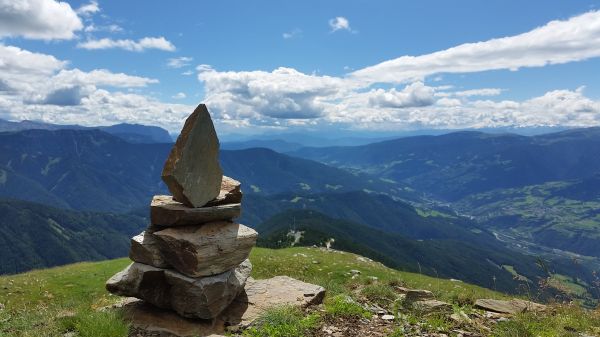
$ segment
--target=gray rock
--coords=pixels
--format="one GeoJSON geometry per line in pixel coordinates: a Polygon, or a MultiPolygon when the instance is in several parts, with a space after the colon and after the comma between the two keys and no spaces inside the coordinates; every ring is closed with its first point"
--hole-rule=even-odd
{"type": "Polygon", "coordinates": [[[133,298],[127,298],[122,302],[115,306],[113,310],[118,309],[123,313],[123,317],[130,325],[130,331],[129,336],[142,337],[142,336],[194,337],[209,336],[213,337],[220,336],[226,332],[224,323],[218,318],[211,320],[205,320],[182,317],[170,310],[160,309],[141,300],[133,298]]]}
{"type": "Polygon", "coordinates": [[[131,328],[142,335],[166,334],[170,336],[188,337],[205,336],[212,336],[212,334],[226,334],[226,327],[234,326],[244,328],[249,326],[266,311],[272,308],[282,306],[291,306],[304,307],[320,304],[325,296],[325,289],[319,286],[302,282],[292,278],[279,276],[271,279],[257,280],[249,278],[246,283],[245,289],[221,315],[211,320],[205,320],[186,318],[180,316],[171,311],[154,307],[143,301],[131,298],[125,299],[119,304],[112,306],[107,310],[121,309],[126,321],[131,324],[131,328]]]}
{"type": "Polygon", "coordinates": [[[209,112],[204,104],[200,104],[187,119],[181,132],[165,164],[162,174],[163,180],[176,200],[190,207],[201,207],[219,196],[222,179],[222,170],[219,163],[219,141],[212,121],[209,112]]]}
{"type": "Polygon", "coordinates": [[[241,203],[243,195],[241,189],[241,183],[238,181],[224,175],[221,184],[221,189],[219,194],[216,199],[213,200],[208,203],[207,206],[211,206],[236,203],[241,203]]]}
{"type": "Polygon", "coordinates": [[[529,301],[517,299],[507,300],[485,299],[478,299],[475,303],[475,307],[481,309],[488,311],[499,313],[509,314],[513,314],[528,311],[542,311],[546,309],[546,306],[544,305],[529,301]]]}
{"type": "Polygon", "coordinates": [[[105,287],[109,292],[119,295],[140,298],[160,308],[173,310],[183,317],[194,317],[204,319],[211,319],[217,317],[240,293],[243,289],[246,281],[250,274],[252,267],[248,259],[235,268],[220,274],[208,277],[198,278],[191,278],[172,270],[159,268],[139,263],[134,263],[108,280],[105,287]]]}
{"type": "Polygon", "coordinates": [[[422,313],[444,312],[448,313],[452,312],[453,309],[451,304],[442,301],[431,299],[427,300],[423,300],[412,302],[411,305],[413,309],[422,313]]]}
{"type": "Polygon", "coordinates": [[[240,216],[242,206],[238,203],[196,208],[188,207],[181,203],[174,200],[171,196],[161,195],[153,196],[150,209],[151,223],[153,227],[166,227],[190,225],[196,225],[213,221],[226,220],[231,220],[240,216]]]}
{"type": "Polygon", "coordinates": [[[218,274],[230,269],[247,259],[256,242],[258,234],[255,230],[240,224],[229,222],[221,221],[208,223],[198,226],[192,226],[172,227],[153,233],[158,239],[161,251],[166,261],[178,271],[191,277],[197,277],[218,274]]]}
{"type": "Polygon", "coordinates": [[[396,290],[401,293],[406,295],[405,296],[405,300],[403,300],[407,303],[412,303],[412,302],[432,299],[435,297],[431,291],[420,289],[412,289],[401,287],[396,287],[396,290]]]}
{"type": "Polygon", "coordinates": [[[245,291],[240,294],[226,310],[220,318],[230,325],[237,325],[243,328],[247,327],[268,310],[275,307],[288,306],[295,306],[303,308],[322,303],[325,293],[325,289],[320,286],[303,282],[287,276],[277,276],[269,279],[260,280],[248,279],[245,287],[245,291]]]}
{"type": "Polygon", "coordinates": [[[129,258],[133,261],[161,268],[168,268],[170,265],[165,260],[159,249],[158,241],[154,235],[146,232],[143,232],[131,239],[131,245],[129,253],[129,258]]]}

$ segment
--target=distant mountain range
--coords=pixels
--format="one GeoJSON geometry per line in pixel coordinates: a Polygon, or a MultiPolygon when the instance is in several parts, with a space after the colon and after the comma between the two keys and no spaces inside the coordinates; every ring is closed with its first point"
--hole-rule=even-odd
{"type": "MultiPolygon", "coordinates": [[[[397,139],[367,145],[317,148],[300,147],[294,140],[224,144],[220,157],[225,174],[240,180],[245,194],[242,222],[261,229],[261,245],[288,245],[287,233],[300,223],[307,234],[299,244],[313,245],[333,236],[339,248],[352,250],[397,267],[412,270],[420,266],[426,272],[466,280],[493,288],[491,279],[496,278],[498,288],[508,289],[529,280],[531,286],[544,273],[550,273],[579,287],[587,287],[593,280],[590,271],[600,265],[599,260],[571,253],[599,256],[600,204],[598,189],[600,185],[600,129],[582,129],[529,137],[510,134],[492,134],[465,132],[436,136],[420,136],[397,139]],[[266,148],[275,144],[287,155],[266,148]]],[[[17,259],[42,244],[46,236],[57,248],[52,252],[62,258],[45,260],[40,256],[27,257],[21,268],[37,267],[108,256],[106,252],[81,253],[93,238],[86,234],[92,229],[61,223],[58,219],[85,219],[102,234],[124,244],[112,247],[115,254],[126,255],[127,238],[143,227],[152,195],[168,193],[159,176],[172,143],[127,140],[128,128],[114,127],[110,131],[91,128],[30,129],[0,133],[0,197],[24,200],[40,204],[11,200],[1,203],[11,215],[0,222],[0,238],[16,243],[17,259]],[[41,234],[37,240],[6,230],[20,226],[14,219],[21,212],[29,215],[18,219],[41,234]],[[70,245],[53,228],[73,228],[67,237],[81,243],[70,245]],[[130,224],[121,231],[119,219],[127,219],[130,224]],[[70,253],[64,249],[74,247],[70,253]]],[[[1,268],[9,272],[15,269],[14,263],[1,268]]]]}
{"type": "Polygon", "coordinates": [[[450,206],[465,214],[474,216],[488,227],[502,233],[517,246],[529,242],[578,253],[600,257],[600,201],[598,192],[600,167],[600,128],[585,128],[534,136],[523,136],[512,134],[488,134],[477,132],[461,132],[438,136],[424,136],[404,138],[356,147],[305,148],[295,151],[293,155],[316,160],[346,169],[370,174],[404,184],[420,193],[431,202],[450,206]]]}
{"type": "Polygon", "coordinates": [[[60,130],[64,129],[75,130],[84,130],[97,129],[114,135],[126,141],[133,143],[170,143],[174,142],[167,130],[156,126],[151,126],[136,124],[131,124],[123,123],[110,126],[96,127],[86,127],[78,125],[63,125],[39,122],[26,120],[18,122],[13,122],[0,119],[0,132],[10,132],[28,130],[60,130]]]}

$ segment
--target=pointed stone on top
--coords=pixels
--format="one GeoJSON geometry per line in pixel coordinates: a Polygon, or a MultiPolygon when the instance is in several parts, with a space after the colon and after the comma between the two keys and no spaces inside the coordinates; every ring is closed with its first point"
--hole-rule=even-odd
{"type": "Polygon", "coordinates": [[[162,174],[162,178],[173,196],[174,200],[178,201],[189,207],[201,207],[219,196],[223,173],[219,163],[219,141],[212,121],[209,112],[204,104],[200,104],[187,119],[181,132],[165,164],[162,174]]]}

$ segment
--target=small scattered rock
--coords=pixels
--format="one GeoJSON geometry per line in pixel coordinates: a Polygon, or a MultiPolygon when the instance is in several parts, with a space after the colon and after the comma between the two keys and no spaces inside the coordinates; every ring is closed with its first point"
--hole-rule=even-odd
{"type": "Polygon", "coordinates": [[[475,303],[474,307],[485,310],[498,313],[513,314],[519,313],[527,311],[542,311],[546,309],[546,306],[544,305],[529,301],[517,299],[507,300],[485,299],[478,299],[475,303]]]}
{"type": "Polygon", "coordinates": [[[460,311],[461,312],[454,313],[451,315],[450,316],[451,319],[457,323],[470,323],[471,321],[471,320],[468,315],[467,316],[464,312],[460,311]]]}
{"type": "Polygon", "coordinates": [[[380,319],[388,321],[392,321],[396,318],[394,317],[396,316],[387,314],[380,317],[382,318],[380,319]]]}
{"type": "Polygon", "coordinates": [[[412,308],[422,313],[445,312],[452,312],[452,305],[448,303],[437,300],[431,299],[429,300],[425,300],[412,302],[412,308]]]}
{"type": "Polygon", "coordinates": [[[409,304],[416,301],[420,301],[434,299],[434,296],[432,292],[427,290],[417,289],[411,289],[403,287],[395,287],[395,289],[400,293],[405,295],[405,302],[409,304]]]}
{"type": "Polygon", "coordinates": [[[352,269],[354,270],[350,270],[350,273],[354,275],[359,275],[362,273],[358,270],[352,269]]]}

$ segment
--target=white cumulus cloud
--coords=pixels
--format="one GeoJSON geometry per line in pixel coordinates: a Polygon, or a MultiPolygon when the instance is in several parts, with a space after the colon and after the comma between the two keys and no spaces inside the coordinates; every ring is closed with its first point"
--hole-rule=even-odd
{"type": "Polygon", "coordinates": [[[23,37],[31,39],[53,40],[54,39],[74,39],[75,33],[83,28],[83,24],[77,14],[67,2],[60,2],[52,0],[0,0],[0,37],[23,37]]]}
{"type": "Polygon", "coordinates": [[[416,82],[406,86],[403,90],[398,91],[394,88],[389,90],[379,89],[373,90],[368,93],[370,105],[377,107],[402,108],[427,106],[434,104],[434,88],[426,86],[421,82],[416,82]]]}

